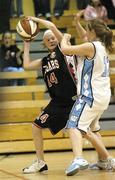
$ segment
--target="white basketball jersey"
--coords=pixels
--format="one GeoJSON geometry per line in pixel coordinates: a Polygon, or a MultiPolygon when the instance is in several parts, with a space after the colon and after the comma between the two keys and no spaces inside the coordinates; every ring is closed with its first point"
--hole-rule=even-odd
{"type": "Polygon", "coordinates": [[[93,44],[95,48],[95,54],[93,58],[91,59],[90,59],[83,57],[78,57],[77,75],[78,79],[78,85],[77,89],[78,91],[78,95],[81,95],[90,106],[91,107],[95,107],[96,109],[103,110],[107,108],[110,101],[111,92],[110,89],[109,67],[109,62],[107,54],[105,48],[100,41],[94,41],[93,44]]]}

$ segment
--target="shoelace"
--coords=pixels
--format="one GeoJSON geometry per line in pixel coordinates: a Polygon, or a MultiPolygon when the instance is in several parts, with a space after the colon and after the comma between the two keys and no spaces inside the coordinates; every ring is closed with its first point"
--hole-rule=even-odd
{"type": "Polygon", "coordinates": [[[37,160],[34,160],[27,168],[26,166],[27,169],[34,168],[35,167],[35,163],[37,163],[37,160]]]}
{"type": "Polygon", "coordinates": [[[111,169],[115,170],[115,159],[111,159],[113,158],[109,159],[108,160],[108,168],[111,169]]]}
{"type": "Polygon", "coordinates": [[[75,164],[75,163],[79,165],[76,161],[78,160],[82,160],[82,162],[85,162],[85,160],[81,158],[75,158],[72,162],[71,160],[71,165],[72,163],[75,164]]]}

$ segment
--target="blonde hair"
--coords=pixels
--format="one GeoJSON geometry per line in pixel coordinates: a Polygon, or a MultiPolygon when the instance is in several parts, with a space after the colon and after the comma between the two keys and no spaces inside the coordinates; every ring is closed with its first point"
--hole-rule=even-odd
{"type": "Polygon", "coordinates": [[[47,35],[52,33],[53,35],[53,32],[49,29],[45,31],[43,36],[43,40],[46,36],[49,36],[47,35]]]}

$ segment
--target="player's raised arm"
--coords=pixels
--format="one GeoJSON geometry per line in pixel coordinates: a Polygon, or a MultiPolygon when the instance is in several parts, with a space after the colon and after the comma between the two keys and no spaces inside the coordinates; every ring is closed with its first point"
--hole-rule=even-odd
{"type": "Polygon", "coordinates": [[[52,30],[52,31],[60,43],[61,39],[62,41],[63,33],[62,35],[61,31],[59,31],[57,27],[56,28],[55,24],[47,20],[45,20],[38,18],[30,16],[28,18],[33,20],[34,21],[38,23],[40,23],[46,27],[47,28],[51,30],[52,30]]]}
{"type": "Polygon", "coordinates": [[[64,54],[73,55],[83,56],[87,57],[92,58],[94,54],[94,49],[95,51],[93,44],[89,42],[86,42],[79,45],[71,45],[69,44],[71,36],[70,34],[64,34],[64,35],[61,42],[61,47],[62,51],[64,54]]]}
{"type": "Polygon", "coordinates": [[[30,48],[30,42],[25,42],[24,40],[24,54],[23,59],[24,57],[23,65],[24,69],[29,70],[38,70],[38,69],[41,65],[41,59],[33,60],[33,62],[30,58],[29,52],[30,48]]]}
{"type": "Polygon", "coordinates": [[[84,13],[84,10],[82,10],[74,16],[74,20],[76,28],[77,31],[79,36],[83,42],[87,42],[88,40],[87,33],[85,29],[81,24],[80,21],[81,17],[84,13]]]}

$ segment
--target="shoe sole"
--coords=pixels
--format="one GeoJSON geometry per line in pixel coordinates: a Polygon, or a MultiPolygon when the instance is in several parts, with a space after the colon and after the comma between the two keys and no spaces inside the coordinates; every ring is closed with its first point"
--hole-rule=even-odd
{"type": "Polygon", "coordinates": [[[66,175],[69,176],[76,175],[74,174],[78,173],[79,170],[83,170],[88,168],[89,166],[89,164],[88,164],[84,166],[80,166],[80,168],[77,168],[70,172],[66,172],[66,175]]]}
{"type": "Polygon", "coordinates": [[[35,174],[36,173],[47,174],[48,170],[44,170],[44,171],[39,172],[41,171],[31,172],[26,172],[22,171],[23,174],[35,174]]]}
{"type": "Polygon", "coordinates": [[[79,168],[75,169],[74,170],[70,172],[66,172],[67,177],[68,176],[72,176],[76,174],[79,170],[79,168]]]}
{"type": "Polygon", "coordinates": [[[48,171],[49,170],[45,170],[41,172],[38,171],[39,173],[47,175],[48,171]]]}

